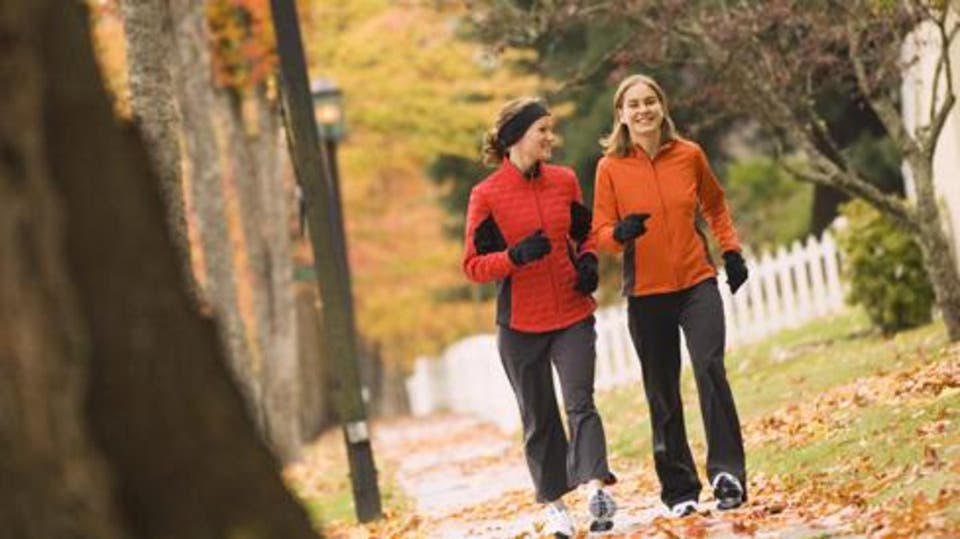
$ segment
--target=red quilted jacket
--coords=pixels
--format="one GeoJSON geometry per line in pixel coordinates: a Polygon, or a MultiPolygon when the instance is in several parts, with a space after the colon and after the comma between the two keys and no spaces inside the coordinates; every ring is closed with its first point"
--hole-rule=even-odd
{"type": "Polygon", "coordinates": [[[475,282],[498,281],[497,323],[518,331],[545,332],[567,327],[590,316],[597,307],[593,298],[574,289],[577,277],[574,260],[585,252],[595,252],[595,240],[592,234],[579,246],[569,237],[571,202],[582,202],[581,190],[572,168],[543,164],[537,177],[528,180],[507,158],[499,168],[471,189],[465,231],[465,252],[462,264],[466,277],[475,282]],[[474,245],[474,233],[478,225],[491,215],[509,247],[541,228],[551,241],[551,252],[543,258],[520,267],[513,264],[506,250],[479,255],[474,245]]]}

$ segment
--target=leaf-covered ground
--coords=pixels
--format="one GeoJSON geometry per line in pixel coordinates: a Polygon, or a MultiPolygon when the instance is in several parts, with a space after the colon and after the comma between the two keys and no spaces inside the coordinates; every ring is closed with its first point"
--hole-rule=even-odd
{"type": "MultiPolygon", "coordinates": [[[[902,537],[960,537],[960,345],[948,345],[941,326],[933,325],[887,339],[871,333],[860,315],[853,313],[787,332],[758,345],[731,352],[726,363],[738,402],[747,447],[750,501],[740,510],[723,513],[713,511],[708,488],[704,490],[700,514],[682,520],[664,519],[651,462],[647,412],[640,385],[622,388],[597,396],[608,434],[613,467],[622,481],[613,489],[621,507],[614,530],[602,537],[824,537],[835,536],[902,537]]],[[[375,425],[375,448],[388,517],[375,524],[360,526],[353,518],[340,434],[326,435],[313,445],[302,462],[287,469],[288,480],[312,511],[327,537],[538,537],[542,527],[539,508],[533,501],[518,435],[501,433],[491,426],[465,417],[441,416],[420,420],[403,420],[375,425]]],[[[703,466],[704,446],[692,375],[686,368],[683,375],[688,430],[698,464],[703,466]]],[[[575,491],[566,500],[577,516],[582,536],[587,536],[583,494],[575,491]]]]}

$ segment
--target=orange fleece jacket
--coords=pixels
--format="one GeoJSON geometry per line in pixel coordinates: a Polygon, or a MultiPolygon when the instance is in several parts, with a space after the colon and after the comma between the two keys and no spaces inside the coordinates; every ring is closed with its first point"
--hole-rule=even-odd
{"type": "Polygon", "coordinates": [[[636,149],[627,157],[604,156],[597,165],[593,228],[600,249],[623,254],[623,295],[638,296],[680,291],[716,275],[716,269],[709,255],[705,238],[696,226],[697,211],[701,212],[723,252],[740,251],[741,247],[722,189],[711,169],[704,152],[696,143],[681,138],[664,144],[652,159],[642,149],[636,149]],[[632,213],[647,213],[651,216],[646,221],[646,233],[635,239],[622,244],[613,238],[613,230],[619,220],[632,213]]]}

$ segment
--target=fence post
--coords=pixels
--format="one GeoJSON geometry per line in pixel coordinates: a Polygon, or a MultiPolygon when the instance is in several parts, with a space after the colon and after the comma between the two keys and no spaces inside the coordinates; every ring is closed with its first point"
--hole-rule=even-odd
{"type": "Polygon", "coordinates": [[[807,238],[806,249],[810,260],[811,282],[814,300],[814,307],[816,316],[821,316],[829,312],[829,300],[824,282],[823,269],[823,263],[824,251],[821,243],[815,236],[811,235],[807,238]]]}
{"type": "Polygon", "coordinates": [[[759,275],[761,268],[756,262],[754,258],[750,268],[753,278],[748,279],[744,288],[740,291],[740,295],[746,292],[752,312],[752,324],[757,337],[768,334],[771,322],[767,304],[764,297],[762,285],[762,280],[759,275]]]}
{"type": "Polygon", "coordinates": [[[826,274],[826,282],[830,308],[831,312],[839,310],[844,306],[844,292],[839,270],[837,246],[831,233],[828,231],[823,234],[821,242],[824,256],[824,267],[826,274]]]}
{"type": "Polygon", "coordinates": [[[802,244],[796,239],[791,245],[791,264],[794,275],[795,289],[797,302],[798,322],[801,323],[805,322],[811,318],[811,303],[809,283],[807,272],[806,256],[802,244]]]}
{"type": "Polygon", "coordinates": [[[768,330],[772,332],[781,329],[784,325],[784,314],[780,294],[777,288],[776,277],[776,264],[769,251],[763,251],[759,265],[759,271],[758,280],[762,281],[762,286],[767,303],[768,330]]]}
{"type": "Polygon", "coordinates": [[[779,283],[783,301],[784,322],[786,327],[793,327],[797,321],[797,312],[796,308],[797,304],[795,297],[791,267],[790,256],[785,247],[782,245],[777,247],[775,262],[778,283],[779,283]]]}

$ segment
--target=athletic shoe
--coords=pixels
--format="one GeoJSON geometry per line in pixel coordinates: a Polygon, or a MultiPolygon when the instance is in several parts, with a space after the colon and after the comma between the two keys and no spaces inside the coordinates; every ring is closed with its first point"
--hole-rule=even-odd
{"type": "Polygon", "coordinates": [[[672,505],[669,510],[671,516],[677,518],[682,518],[688,516],[697,512],[698,504],[696,500],[686,500],[672,505]]]}
{"type": "Polygon", "coordinates": [[[614,499],[606,492],[602,489],[598,489],[588,498],[588,512],[592,518],[589,526],[590,532],[605,532],[613,528],[613,523],[612,519],[615,514],[617,509],[617,505],[614,499]]]}
{"type": "Polygon", "coordinates": [[[589,497],[588,504],[588,511],[592,518],[596,520],[611,520],[615,514],[617,509],[617,505],[615,501],[607,492],[602,489],[598,489],[589,497]]]}
{"type": "Polygon", "coordinates": [[[742,505],[744,496],[744,490],[739,480],[734,476],[726,472],[721,472],[714,477],[712,484],[717,505],[717,509],[722,511],[734,509],[742,505]]]}
{"type": "Polygon", "coordinates": [[[574,527],[573,522],[569,514],[565,508],[560,508],[553,504],[547,504],[544,515],[545,517],[545,525],[543,531],[547,536],[551,534],[558,539],[568,539],[574,537],[574,527]]]}

